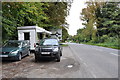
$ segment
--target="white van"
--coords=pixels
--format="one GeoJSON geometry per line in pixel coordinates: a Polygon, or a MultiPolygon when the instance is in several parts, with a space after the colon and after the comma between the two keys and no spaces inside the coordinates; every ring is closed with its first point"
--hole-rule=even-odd
{"type": "Polygon", "coordinates": [[[23,27],[17,27],[18,31],[18,40],[29,40],[30,44],[30,50],[33,51],[35,50],[35,46],[36,44],[39,40],[44,38],[50,35],[52,33],[44,29],[37,26],[25,26],[23,27]]]}

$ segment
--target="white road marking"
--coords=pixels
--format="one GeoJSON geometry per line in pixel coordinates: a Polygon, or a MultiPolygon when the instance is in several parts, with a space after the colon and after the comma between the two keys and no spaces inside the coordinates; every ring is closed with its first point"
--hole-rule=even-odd
{"type": "MultiPolygon", "coordinates": [[[[84,65],[84,66],[88,67],[87,68],[94,78],[97,78],[97,76],[89,69],[87,64],[85,63],[83,59],[78,56],[76,56],[77,58],[76,57],[77,61],[79,59],[84,65]]],[[[71,52],[72,51],[74,54],[75,52],[73,51],[70,45],[71,52]]],[[[75,54],[75,55],[76,55],[77,54],[75,54]]]]}
{"type": "Polygon", "coordinates": [[[53,68],[51,69],[58,70],[57,68],[53,68]]]}
{"type": "Polygon", "coordinates": [[[62,57],[60,58],[63,60],[68,58],[62,57]]]}
{"type": "MultiPolygon", "coordinates": [[[[90,72],[94,78],[97,78],[97,76],[89,69],[90,72]]],[[[88,65],[84,62],[83,64],[88,68],[88,65]]]]}
{"type": "Polygon", "coordinates": [[[95,48],[93,48],[99,51],[103,51],[103,50],[95,48]]]}
{"type": "Polygon", "coordinates": [[[86,66],[88,65],[86,63],[82,63],[86,66]]]}
{"type": "MultiPolygon", "coordinates": [[[[114,53],[108,53],[116,56],[120,56],[118,54],[114,53]]],[[[103,51],[103,50],[95,48],[95,49],[99,51],[103,51]]]]}
{"type": "Polygon", "coordinates": [[[78,45],[85,45],[83,44],[75,44],[78,45]]]}
{"type": "Polygon", "coordinates": [[[81,59],[79,60],[83,62],[83,59],[82,58],[78,58],[81,59]]]}
{"type": "Polygon", "coordinates": [[[97,78],[95,74],[91,71],[91,75],[92,74],[94,78],[97,78]]]}
{"type": "Polygon", "coordinates": [[[109,53],[116,56],[118,56],[118,54],[113,53],[109,53]]]}

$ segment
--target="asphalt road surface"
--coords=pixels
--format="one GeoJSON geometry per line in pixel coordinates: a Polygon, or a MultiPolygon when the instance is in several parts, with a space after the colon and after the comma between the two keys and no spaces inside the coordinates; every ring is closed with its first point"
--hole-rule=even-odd
{"type": "Polygon", "coordinates": [[[89,72],[92,74],[92,77],[97,78],[118,78],[118,50],[109,48],[94,46],[90,45],[78,44],[72,43],[74,44],[69,44],[70,49],[74,52],[71,52],[77,57],[78,61],[80,61],[83,65],[84,63],[84,65],[88,71],[89,72]]]}
{"type": "Polygon", "coordinates": [[[56,62],[52,59],[45,59],[38,61],[40,62],[35,62],[34,57],[34,55],[32,54],[29,56],[24,57],[21,61],[3,61],[2,64],[0,62],[0,71],[2,71],[2,74],[1,72],[0,77],[5,78],[118,78],[118,50],[114,49],[107,48],[95,46],[81,44],[73,43],[69,43],[69,46],[65,47],[63,47],[63,55],[61,58],[61,62],[56,62]]]}

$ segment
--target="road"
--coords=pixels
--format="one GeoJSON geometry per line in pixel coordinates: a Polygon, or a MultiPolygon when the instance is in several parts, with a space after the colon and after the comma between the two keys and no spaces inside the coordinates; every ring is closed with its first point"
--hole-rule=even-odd
{"type": "Polygon", "coordinates": [[[88,45],[82,44],[73,43],[69,43],[67,47],[63,47],[63,55],[61,58],[61,62],[56,62],[52,59],[39,60],[41,61],[35,63],[34,56],[32,53],[30,56],[27,56],[20,61],[3,61],[2,63],[2,67],[1,65],[0,70],[2,70],[2,77],[5,78],[118,78],[118,50],[114,49],[107,48],[95,46],[88,45]]]}
{"type": "Polygon", "coordinates": [[[95,46],[90,45],[76,44],[69,44],[70,48],[73,52],[74,55],[76,55],[77,59],[81,61],[83,65],[87,67],[85,68],[88,69],[88,70],[92,75],[94,78],[117,78],[118,76],[118,50],[114,49],[107,48],[95,46]]]}

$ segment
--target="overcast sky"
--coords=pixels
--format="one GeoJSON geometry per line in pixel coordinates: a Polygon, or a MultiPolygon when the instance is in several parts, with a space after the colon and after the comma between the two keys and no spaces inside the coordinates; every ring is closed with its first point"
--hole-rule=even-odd
{"type": "Polygon", "coordinates": [[[82,22],[81,20],[80,22],[80,14],[82,11],[82,9],[86,7],[85,4],[85,0],[73,0],[73,2],[70,10],[70,14],[71,15],[67,16],[66,20],[67,18],[67,23],[69,24],[69,28],[68,33],[71,35],[75,35],[77,33],[77,29],[82,28],[83,27],[82,22]]]}

